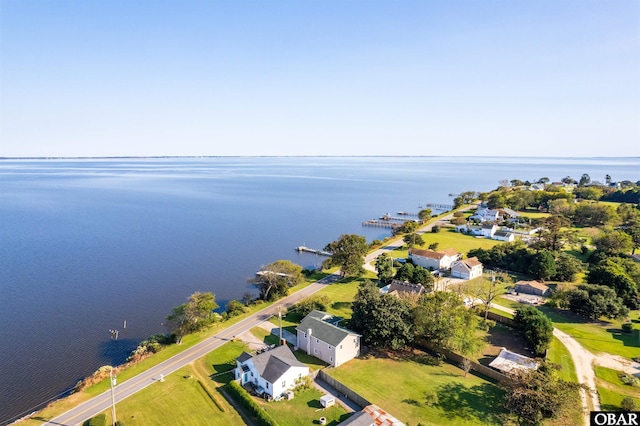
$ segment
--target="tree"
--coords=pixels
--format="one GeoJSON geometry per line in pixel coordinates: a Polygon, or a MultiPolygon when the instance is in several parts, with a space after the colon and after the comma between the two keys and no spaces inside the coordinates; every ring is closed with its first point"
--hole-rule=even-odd
{"type": "Polygon", "coordinates": [[[429,251],[430,250],[434,250],[434,251],[438,249],[439,244],[438,242],[434,242],[432,243],[428,246],[429,251]]]}
{"type": "Polygon", "coordinates": [[[411,233],[404,236],[403,240],[410,248],[416,245],[422,245],[424,244],[424,240],[422,236],[422,235],[415,233],[411,233]]]}
{"type": "Polygon", "coordinates": [[[572,184],[576,184],[578,182],[569,176],[567,176],[560,180],[565,184],[569,184],[568,185],[572,184]]]}
{"type": "Polygon", "coordinates": [[[418,217],[421,222],[425,222],[430,219],[430,218],[432,214],[432,210],[427,208],[428,209],[423,209],[418,212],[418,217]]]}
{"type": "Polygon", "coordinates": [[[330,299],[325,295],[320,295],[316,294],[306,298],[292,306],[290,310],[296,313],[302,317],[304,317],[314,310],[322,311],[326,310],[330,303],[330,299]]]}
{"type": "Polygon", "coordinates": [[[565,233],[562,228],[569,224],[567,220],[557,215],[552,215],[543,220],[543,227],[540,231],[533,245],[534,248],[539,249],[547,249],[553,251],[557,251],[563,249],[565,233]]]}
{"type": "Polygon", "coordinates": [[[581,177],[578,184],[580,187],[585,186],[589,184],[591,180],[589,175],[585,173],[581,177]]]}
{"type": "Polygon", "coordinates": [[[171,314],[168,315],[166,325],[170,333],[175,334],[177,343],[180,344],[184,336],[191,333],[196,332],[206,327],[215,321],[213,311],[219,307],[215,301],[215,295],[209,292],[205,293],[196,292],[189,297],[186,303],[180,305],[173,308],[171,314]]]}
{"type": "Polygon", "coordinates": [[[365,256],[368,251],[368,246],[364,237],[354,234],[343,234],[339,239],[327,245],[324,250],[332,253],[332,255],[325,263],[326,266],[331,267],[336,266],[340,268],[343,276],[351,276],[358,277],[364,274],[364,270],[363,266],[365,256]]]}
{"type": "Polygon", "coordinates": [[[548,250],[541,250],[540,252],[534,255],[529,270],[530,274],[536,278],[543,280],[547,280],[556,274],[556,265],[554,257],[552,253],[548,250]]]}
{"type": "Polygon", "coordinates": [[[479,277],[467,282],[466,291],[475,298],[481,300],[484,306],[484,319],[486,320],[493,300],[500,295],[505,293],[505,288],[504,283],[506,280],[510,280],[506,274],[499,274],[499,278],[497,280],[495,275],[492,275],[491,279],[487,279],[484,277],[479,277]]]}
{"type": "Polygon", "coordinates": [[[502,208],[506,206],[506,201],[505,197],[502,193],[498,192],[493,192],[488,198],[487,203],[487,207],[491,209],[497,209],[502,208]]]}
{"type": "Polygon", "coordinates": [[[518,329],[533,352],[537,356],[543,357],[545,354],[553,337],[553,325],[550,319],[544,313],[533,307],[528,306],[517,308],[514,318],[518,329]]]}
{"type": "Polygon", "coordinates": [[[349,328],[361,334],[365,343],[372,346],[396,349],[402,348],[411,342],[413,338],[412,327],[412,318],[410,306],[406,301],[391,295],[381,295],[376,285],[368,279],[359,285],[358,291],[352,305],[352,316],[349,322],[349,328]]]}
{"type": "Polygon", "coordinates": [[[404,222],[401,226],[394,229],[393,232],[394,235],[401,234],[415,233],[418,229],[419,225],[416,221],[410,220],[404,222]]]}
{"type": "Polygon", "coordinates": [[[439,291],[425,296],[413,310],[414,322],[414,330],[416,337],[423,338],[442,347],[458,351],[464,355],[476,352],[482,343],[480,338],[476,335],[479,319],[473,312],[465,308],[459,296],[453,293],[439,291]]]}
{"type": "Polygon", "coordinates": [[[619,220],[616,210],[610,205],[582,202],[576,206],[574,214],[574,223],[581,226],[600,226],[609,224],[613,224],[619,220]]]}
{"type": "Polygon", "coordinates": [[[619,253],[620,252],[625,253],[630,252],[634,245],[631,235],[623,231],[609,229],[598,237],[594,238],[593,243],[598,250],[601,250],[609,254],[619,253]]]}
{"type": "Polygon", "coordinates": [[[385,284],[390,283],[394,276],[393,265],[392,263],[393,261],[391,257],[385,253],[384,253],[376,258],[375,267],[377,271],[379,281],[385,284]]]}
{"type": "Polygon", "coordinates": [[[235,316],[241,314],[245,312],[245,306],[241,301],[235,300],[231,300],[226,304],[225,311],[228,315],[229,316],[235,316]]]}
{"type": "Polygon", "coordinates": [[[576,383],[567,382],[559,378],[556,368],[543,363],[537,370],[519,371],[513,374],[511,380],[504,383],[505,390],[504,407],[516,416],[519,424],[528,425],[538,425],[545,419],[554,419],[576,398],[576,393],[581,386],[576,383]]]}
{"type": "Polygon", "coordinates": [[[619,319],[627,316],[629,311],[622,303],[622,299],[618,298],[614,290],[608,287],[600,285],[580,284],[577,289],[569,290],[569,309],[574,312],[585,317],[596,320],[603,317],[619,319]]]}
{"type": "Polygon", "coordinates": [[[537,182],[537,183],[546,184],[551,180],[547,177],[541,177],[537,182]]]}
{"type": "Polygon", "coordinates": [[[305,278],[302,272],[302,267],[288,260],[278,260],[260,268],[261,272],[256,277],[249,280],[249,282],[256,285],[260,291],[260,298],[264,300],[276,300],[288,294],[288,289],[303,282],[305,278]]]}
{"type": "Polygon", "coordinates": [[[607,286],[613,289],[616,295],[622,299],[625,305],[632,309],[638,308],[638,281],[640,281],[640,268],[633,262],[628,259],[624,259],[616,257],[607,257],[602,260],[591,265],[587,275],[587,282],[593,284],[599,284],[607,286]]]}
{"type": "Polygon", "coordinates": [[[577,258],[565,252],[558,252],[555,258],[556,270],[556,274],[550,278],[561,281],[571,282],[575,280],[577,274],[584,270],[584,264],[577,258]]]}

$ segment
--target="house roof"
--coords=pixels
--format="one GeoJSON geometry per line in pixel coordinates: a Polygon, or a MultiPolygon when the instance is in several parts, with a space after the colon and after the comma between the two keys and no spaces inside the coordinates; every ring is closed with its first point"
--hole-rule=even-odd
{"type": "Polygon", "coordinates": [[[394,292],[401,293],[417,294],[418,296],[424,293],[426,290],[422,284],[414,284],[397,280],[393,280],[389,286],[388,291],[389,295],[394,292]]]}
{"type": "Polygon", "coordinates": [[[332,346],[336,347],[347,337],[351,335],[361,336],[354,332],[334,325],[326,322],[326,319],[330,319],[332,316],[324,312],[314,310],[303,319],[296,329],[303,332],[307,332],[307,330],[311,329],[311,334],[318,339],[332,346]],[[323,314],[323,319],[319,319],[320,314],[323,314]]]}
{"type": "Polygon", "coordinates": [[[252,355],[246,352],[243,352],[236,360],[241,363],[243,363],[247,361],[249,359],[253,357],[252,355]]]}
{"type": "Polygon", "coordinates": [[[423,257],[425,257],[438,260],[442,259],[446,254],[441,252],[437,252],[432,250],[424,249],[409,249],[409,254],[417,255],[423,257]]]}
{"type": "Polygon", "coordinates": [[[338,424],[338,426],[374,426],[375,424],[373,418],[369,414],[364,412],[365,411],[361,411],[356,413],[351,416],[346,420],[338,424]]]}
{"type": "Polygon", "coordinates": [[[439,252],[444,253],[449,256],[457,256],[461,254],[454,249],[452,248],[448,248],[443,250],[442,250],[439,252]]]}
{"type": "Polygon", "coordinates": [[[528,286],[544,291],[548,290],[549,288],[548,286],[544,284],[537,281],[519,281],[514,284],[517,286],[528,286]]]}
{"type": "Polygon", "coordinates": [[[493,234],[496,236],[501,237],[506,237],[513,233],[509,232],[510,231],[497,231],[493,234]]]}
{"type": "MultiPolygon", "coordinates": [[[[258,373],[266,380],[271,383],[274,383],[292,367],[307,367],[297,360],[287,345],[282,345],[268,351],[248,358],[244,357],[244,361],[240,361],[241,363],[251,359],[258,373]]],[[[237,360],[247,353],[245,352],[237,360]]]]}
{"type": "Polygon", "coordinates": [[[485,223],[484,225],[483,223],[481,227],[484,229],[492,229],[497,226],[498,225],[496,225],[492,223],[485,223]]]}
{"type": "Polygon", "coordinates": [[[520,214],[513,210],[508,208],[503,208],[502,210],[508,215],[512,217],[519,217],[520,215],[520,214]]]}
{"type": "Polygon", "coordinates": [[[476,258],[478,257],[471,257],[473,258],[464,259],[457,261],[452,264],[452,268],[456,267],[457,266],[461,266],[469,270],[473,269],[473,267],[480,266],[482,266],[482,263],[476,258]]]}

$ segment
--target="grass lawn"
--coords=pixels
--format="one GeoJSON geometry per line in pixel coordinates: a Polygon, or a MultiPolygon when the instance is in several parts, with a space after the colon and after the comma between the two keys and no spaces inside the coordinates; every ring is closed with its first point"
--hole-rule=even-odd
{"type": "Polygon", "coordinates": [[[634,398],[638,407],[640,407],[640,388],[625,385],[618,376],[619,372],[615,370],[603,367],[597,366],[595,368],[597,389],[599,393],[602,410],[619,410],[622,399],[626,397],[630,397],[634,398]]]}
{"type": "MultiPolygon", "coordinates": [[[[438,250],[449,248],[453,248],[461,253],[467,253],[469,250],[478,248],[489,249],[494,246],[501,243],[500,241],[483,238],[478,238],[460,233],[450,228],[444,228],[439,232],[435,233],[429,232],[422,234],[425,244],[415,247],[420,248],[427,249],[430,244],[438,242],[438,250]]],[[[401,257],[407,258],[408,252],[407,247],[401,250],[394,250],[392,255],[394,258],[401,257]]]]}
{"type": "MultiPolygon", "coordinates": [[[[637,357],[640,353],[640,346],[638,336],[638,329],[632,334],[621,333],[621,321],[612,320],[597,322],[588,321],[570,312],[552,308],[543,305],[536,307],[546,314],[553,322],[554,326],[575,338],[580,344],[593,353],[605,352],[622,356],[628,358],[637,357]]],[[[637,316],[637,311],[632,311],[631,316],[633,317],[637,316]]]]}
{"type": "MultiPolygon", "coordinates": [[[[117,417],[125,426],[138,425],[178,424],[183,425],[217,425],[240,424],[244,423],[236,411],[215,390],[212,382],[208,378],[204,381],[200,380],[191,366],[187,366],[164,378],[164,382],[157,382],[121,402],[116,405],[117,417]],[[203,386],[208,387],[208,392],[204,390],[203,386]]],[[[107,410],[107,424],[111,424],[111,410],[107,410]]]]}
{"type": "Polygon", "coordinates": [[[328,425],[336,425],[351,416],[343,407],[337,404],[324,410],[320,403],[320,398],[323,394],[315,388],[310,388],[302,391],[294,392],[293,400],[284,400],[268,402],[260,399],[255,399],[265,410],[269,415],[277,421],[279,425],[286,426],[291,426],[319,424],[319,419],[323,416],[326,420],[328,425]]]}
{"type": "Polygon", "coordinates": [[[493,383],[470,374],[465,378],[462,370],[447,363],[437,366],[431,366],[408,360],[399,360],[387,358],[372,357],[367,359],[355,359],[340,367],[330,371],[331,375],[392,415],[405,423],[414,425],[427,420],[429,424],[450,425],[503,424],[501,416],[504,412],[501,407],[503,391],[493,383]]]}
{"type": "Polygon", "coordinates": [[[547,353],[547,360],[560,366],[560,370],[559,374],[561,379],[570,382],[578,383],[578,381],[574,362],[570,353],[561,341],[555,337],[553,337],[547,353]]]}

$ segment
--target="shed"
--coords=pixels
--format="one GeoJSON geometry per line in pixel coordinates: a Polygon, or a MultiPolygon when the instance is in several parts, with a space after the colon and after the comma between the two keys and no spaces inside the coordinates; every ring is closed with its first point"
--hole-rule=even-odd
{"type": "Polygon", "coordinates": [[[320,402],[323,408],[327,408],[333,406],[335,403],[335,397],[331,395],[324,395],[320,398],[320,402]]]}

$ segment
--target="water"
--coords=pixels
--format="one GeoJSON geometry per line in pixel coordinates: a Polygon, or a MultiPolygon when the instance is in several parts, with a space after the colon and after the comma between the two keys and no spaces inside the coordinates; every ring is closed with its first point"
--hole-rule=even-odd
{"type": "Polygon", "coordinates": [[[569,175],[578,180],[584,172],[599,181],[608,173],[616,180],[640,180],[640,159],[582,159],[462,158],[432,157],[350,158],[229,158],[65,160],[0,160],[0,323],[0,425],[68,389],[102,365],[121,363],[140,340],[165,330],[161,324],[172,307],[184,302],[193,291],[213,291],[220,305],[254,290],[245,283],[261,266],[278,259],[290,259],[306,267],[321,262],[324,258],[293,251],[301,244],[320,249],[343,233],[363,234],[370,241],[388,236],[384,229],[361,227],[361,221],[402,210],[416,212],[428,202],[452,204],[452,195],[467,190],[487,191],[496,187],[501,179],[536,180],[545,175],[553,181],[569,175]],[[119,342],[111,341],[108,329],[120,329],[119,342]]]}

